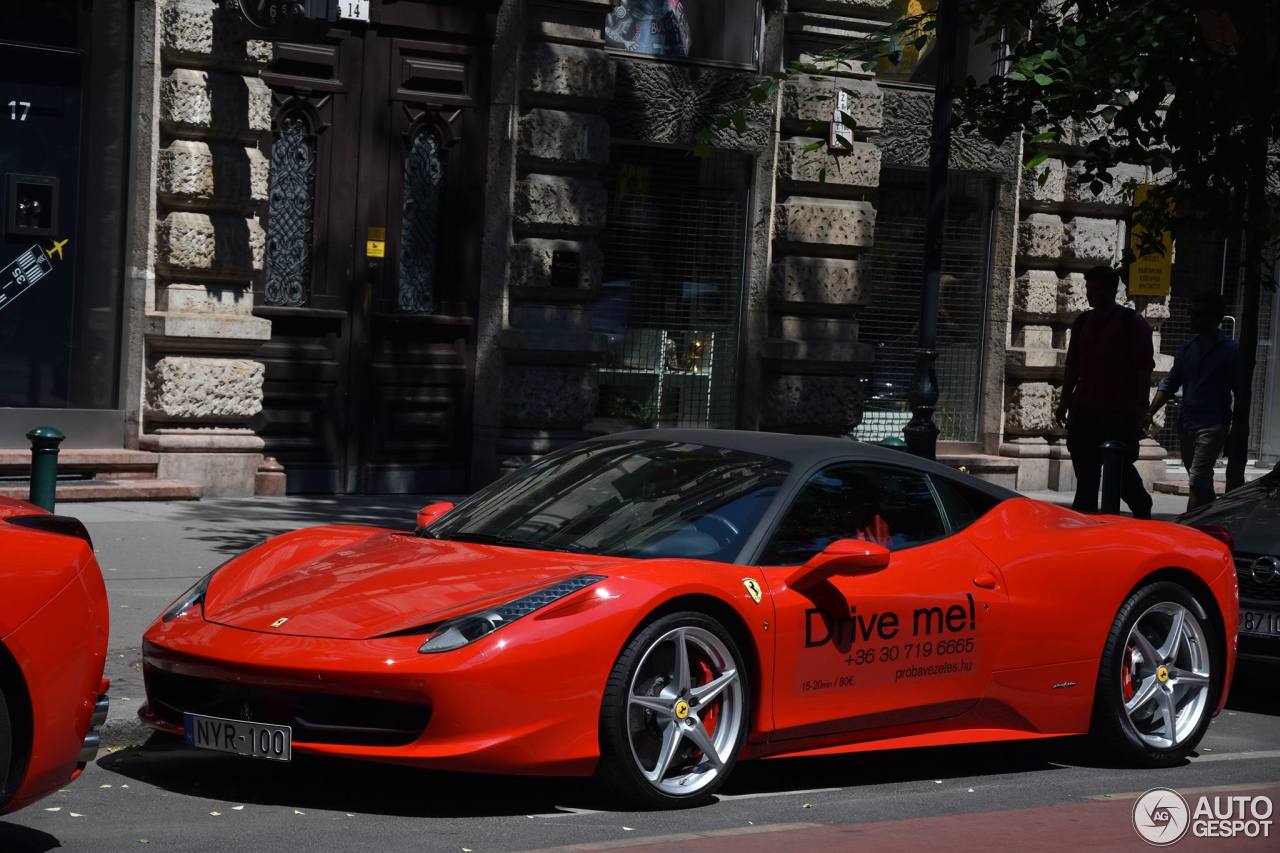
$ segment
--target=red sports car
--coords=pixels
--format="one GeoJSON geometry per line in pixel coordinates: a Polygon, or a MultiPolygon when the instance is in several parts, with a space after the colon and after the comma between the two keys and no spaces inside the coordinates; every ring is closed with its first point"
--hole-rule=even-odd
{"type": "Polygon", "coordinates": [[[1090,732],[1124,758],[1149,766],[1177,763],[1195,747],[1224,700],[1236,655],[1237,580],[1227,548],[1206,534],[1171,524],[1084,515],[1038,502],[903,453],[846,440],[739,432],[662,430],[614,435],[556,452],[453,506],[425,507],[416,533],[333,525],[281,535],[224,564],[173,603],[145,634],[146,722],[198,747],[281,761],[301,751],[488,773],[597,775],[634,802],[659,807],[703,801],[721,786],[739,758],[827,754],[902,747],[1042,738],[1090,732]]]}
{"type": "Polygon", "coordinates": [[[103,578],[85,528],[76,519],[51,515],[37,506],[0,497],[0,591],[0,760],[0,813],[10,812],[30,803],[74,779],[97,754],[98,730],[107,716],[107,682],[102,678],[108,639],[108,603],[103,578]]]}

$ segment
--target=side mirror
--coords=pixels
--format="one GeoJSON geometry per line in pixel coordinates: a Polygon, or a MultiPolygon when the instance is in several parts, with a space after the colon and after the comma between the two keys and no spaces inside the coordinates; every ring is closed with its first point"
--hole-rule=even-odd
{"type": "Polygon", "coordinates": [[[814,584],[834,576],[853,576],[872,573],[886,568],[890,562],[890,551],[882,545],[872,542],[849,538],[833,541],[821,552],[810,559],[787,579],[787,586],[794,588],[800,588],[814,584]]]}
{"type": "Polygon", "coordinates": [[[437,502],[422,507],[418,512],[416,518],[416,529],[420,531],[451,510],[455,505],[450,502],[437,502]]]}

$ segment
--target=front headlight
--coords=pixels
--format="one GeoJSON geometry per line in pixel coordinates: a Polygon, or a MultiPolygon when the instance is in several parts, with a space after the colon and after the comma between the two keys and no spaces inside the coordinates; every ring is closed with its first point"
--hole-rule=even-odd
{"type": "Polygon", "coordinates": [[[162,621],[167,623],[186,612],[197,604],[203,604],[204,599],[208,586],[213,575],[217,570],[215,569],[202,578],[175,600],[162,614],[162,621]]]}
{"type": "Polygon", "coordinates": [[[420,653],[440,653],[463,647],[492,633],[504,625],[550,604],[579,590],[605,579],[604,576],[580,575],[558,583],[503,605],[452,619],[442,623],[419,649],[420,653]]]}

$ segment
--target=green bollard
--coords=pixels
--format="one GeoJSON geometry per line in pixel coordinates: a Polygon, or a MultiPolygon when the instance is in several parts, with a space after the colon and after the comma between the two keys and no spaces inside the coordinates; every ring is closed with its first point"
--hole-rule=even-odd
{"type": "Polygon", "coordinates": [[[43,426],[26,433],[32,447],[32,458],[29,499],[31,503],[41,507],[52,513],[55,507],[58,457],[60,444],[65,439],[65,435],[55,427],[43,426]]]}
{"type": "Polygon", "coordinates": [[[880,446],[892,449],[905,451],[907,445],[904,439],[891,436],[882,439],[876,443],[880,446]]]}

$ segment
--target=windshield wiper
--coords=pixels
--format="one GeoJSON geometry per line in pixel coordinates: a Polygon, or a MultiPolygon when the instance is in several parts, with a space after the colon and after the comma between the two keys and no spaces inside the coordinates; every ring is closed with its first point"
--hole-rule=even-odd
{"type": "Polygon", "coordinates": [[[575,545],[557,545],[549,543],[524,540],[480,532],[458,532],[439,537],[448,541],[467,542],[536,550],[561,551],[575,553],[588,553],[588,549],[575,545]]]}

